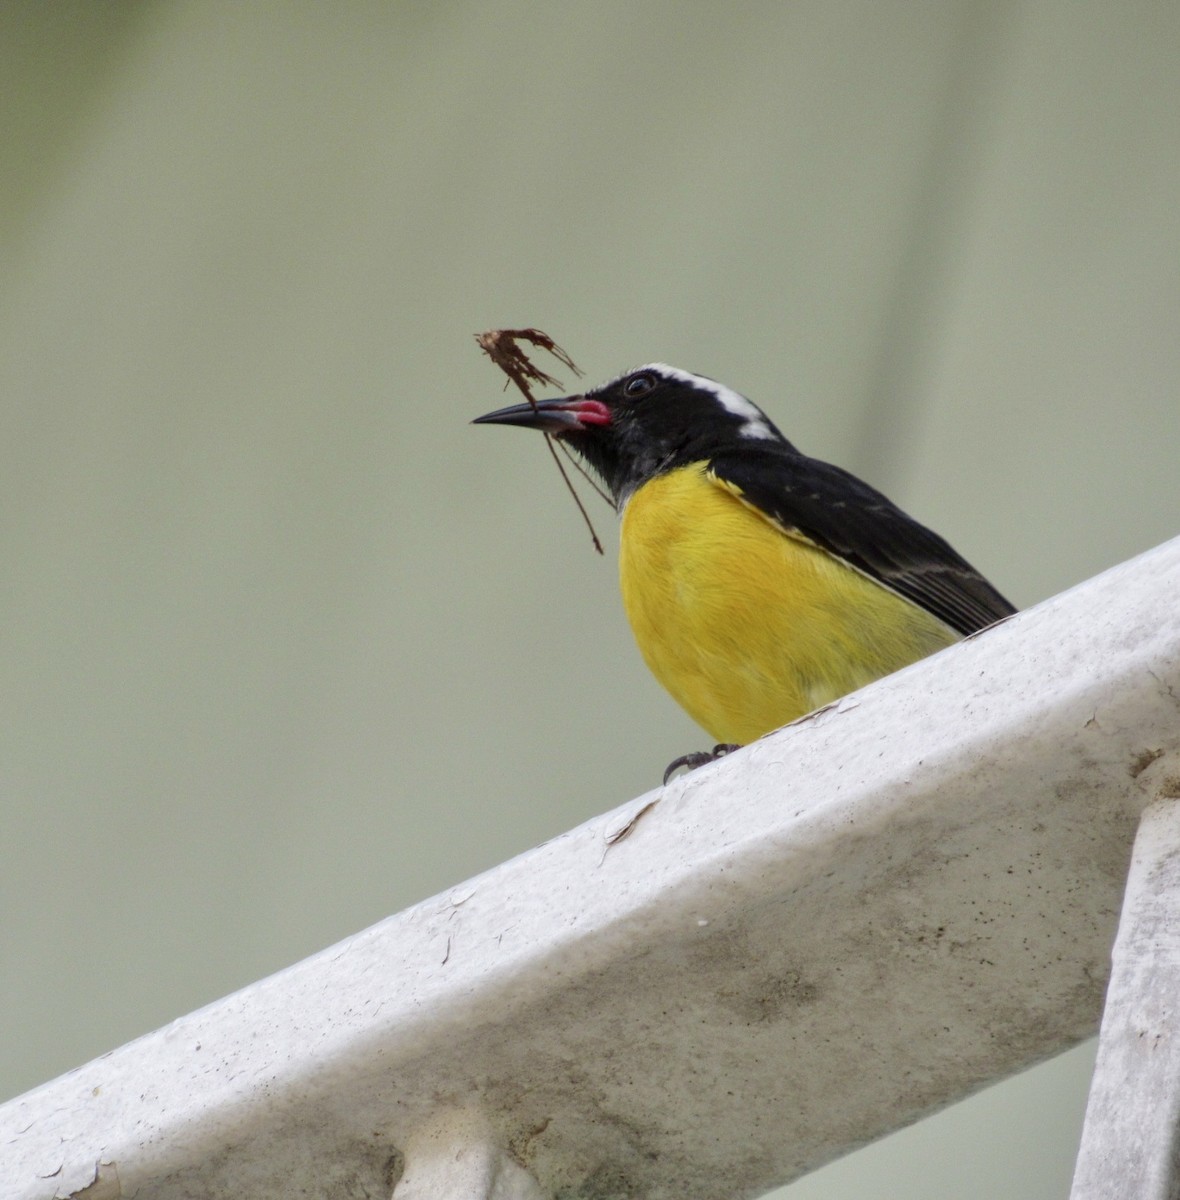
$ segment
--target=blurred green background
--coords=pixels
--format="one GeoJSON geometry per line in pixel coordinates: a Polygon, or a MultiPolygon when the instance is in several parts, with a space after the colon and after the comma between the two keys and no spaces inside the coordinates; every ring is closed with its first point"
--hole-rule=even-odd
{"type": "MultiPolygon", "coordinates": [[[[1180,532],[1180,138],[1180,6],[1159,0],[1097,6],[1064,0],[868,0],[729,3],[110,3],[63,0],[0,7],[0,549],[0,806],[0,1098],[11,1096],[651,788],[667,760],[707,741],[645,675],[616,599],[613,515],[594,502],[608,556],[598,559],[537,438],[466,424],[507,399],[470,335],[495,325],[540,324],[597,380],[656,358],[713,376],[752,396],[802,449],[854,469],[945,535],[1019,605],[1029,605],[1180,532]]],[[[786,1197],[1064,1197],[1078,1137],[1092,1050],[1085,1046],[799,1182],[786,1197]]]]}

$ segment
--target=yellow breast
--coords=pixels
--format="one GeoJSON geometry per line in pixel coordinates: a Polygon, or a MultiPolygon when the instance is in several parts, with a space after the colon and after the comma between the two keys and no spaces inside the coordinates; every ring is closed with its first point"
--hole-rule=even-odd
{"type": "Polygon", "coordinates": [[[804,539],[785,533],[696,464],[657,477],[641,487],[625,506],[621,524],[620,579],[624,606],[642,654],[650,669],[681,706],[719,742],[745,743],[859,687],[958,640],[958,635],[937,619],[804,539]]]}

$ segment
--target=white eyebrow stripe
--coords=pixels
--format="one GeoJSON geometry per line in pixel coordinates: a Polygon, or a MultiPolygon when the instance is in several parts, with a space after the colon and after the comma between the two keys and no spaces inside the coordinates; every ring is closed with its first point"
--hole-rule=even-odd
{"type": "Polygon", "coordinates": [[[740,432],[743,437],[779,440],[779,436],[770,425],[766,417],[756,405],[738,392],[711,379],[657,361],[637,370],[650,370],[710,392],[728,412],[742,419],[743,423],[740,432]]]}

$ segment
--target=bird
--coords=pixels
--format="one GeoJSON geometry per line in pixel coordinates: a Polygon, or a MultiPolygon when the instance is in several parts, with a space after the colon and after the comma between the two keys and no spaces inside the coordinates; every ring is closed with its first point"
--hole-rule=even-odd
{"type": "Polygon", "coordinates": [[[655,361],[579,394],[518,404],[481,415],[473,423],[523,427],[544,432],[566,444],[603,483],[620,515],[619,574],[623,604],[638,647],[650,671],[677,702],[717,743],[712,750],[681,756],[664,773],[709,762],[885,676],[1012,615],[1016,608],[944,540],[854,474],[798,450],[754,401],[711,378],[655,361]]]}

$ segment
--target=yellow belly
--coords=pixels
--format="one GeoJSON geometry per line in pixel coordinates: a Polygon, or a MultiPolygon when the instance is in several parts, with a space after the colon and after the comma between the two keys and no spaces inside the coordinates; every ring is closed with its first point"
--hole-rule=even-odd
{"type": "Polygon", "coordinates": [[[641,652],[651,671],[686,711],[718,741],[743,744],[853,690],[958,640],[958,634],[928,613],[807,542],[784,533],[706,474],[702,463],[662,475],[643,486],[625,506],[621,525],[620,578],[623,602],[641,652]]]}

